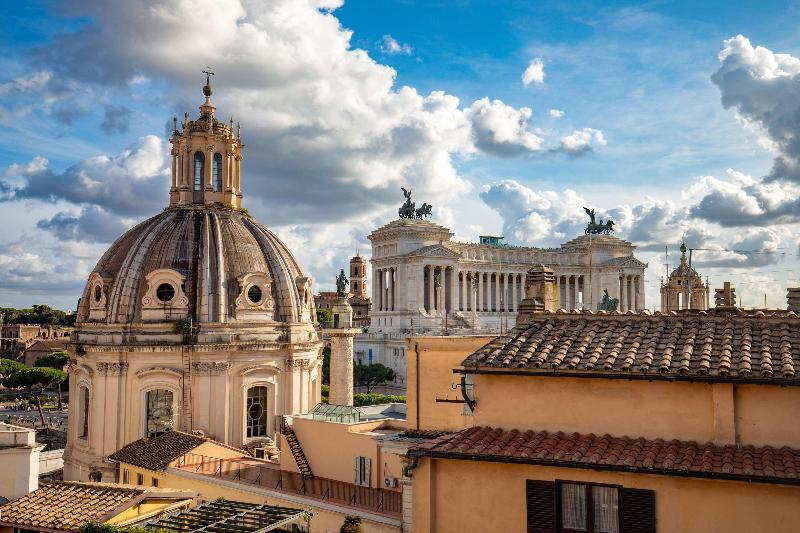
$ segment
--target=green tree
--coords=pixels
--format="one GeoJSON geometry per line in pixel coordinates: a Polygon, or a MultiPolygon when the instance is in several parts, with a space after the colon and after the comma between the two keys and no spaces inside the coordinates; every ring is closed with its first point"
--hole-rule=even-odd
{"type": "Polygon", "coordinates": [[[111,524],[94,521],[90,521],[82,526],[78,531],[78,533],[151,533],[156,530],[147,527],[139,526],[132,526],[122,527],[111,524]]]}
{"type": "Polygon", "coordinates": [[[368,365],[357,364],[354,368],[354,380],[358,385],[366,387],[366,393],[370,394],[375,387],[383,384],[394,379],[395,375],[394,371],[379,363],[368,365]]]}
{"type": "Polygon", "coordinates": [[[329,385],[330,383],[330,362],[331,350],[330,346],[323,347],[322,379],[322,384],[329,385]]]}
{"type": "Polygon", "coordinates": [[[362,533],[363,531],[361,524],[362,520],[361,517],[352,515],[347,515],[342,526],[340,528],[340,533],[362,533]]]}
{"type": "Polygon", "coordinates": [[[4,358],[0,358],[0,380],[2,380],[14,373],[24,370],[27,368],[23,363],[13,360],[4,358]]]}
{"type": "Polygon", "coordinates": [[[68,363],[70,356],[68,352],[55,352],[39,357],[34,363],[34,367],[47,367],[61,369],[68,363]]]}
{"type": "Polygon", "coordinates": [[[328,324],[333,322],[333,317],[332,313],[329,309],[323,308],[317,308],[316,311],[317,321],[322,324],[328,324]]]}
{"type": "MultiPolygon", "coordinates": [[[[46,387],[55,384],[60,384],[67,378],[67,374],[60,370],[44,367],[33,367],[17,371],[4,378],[2,382],[4,386],[12,388],[19,388],[23,387],[27,388],[30,396],[35,400],[43,427],[45,426],[45,421],[41,405],[41,397],[42,393],[46,387]],[[33,390],[37,385],[39,388],[39,395],[34,396],[33,390]]],[[[61,405],[61,399],[59,396],[59,408],[61,405]]]]}

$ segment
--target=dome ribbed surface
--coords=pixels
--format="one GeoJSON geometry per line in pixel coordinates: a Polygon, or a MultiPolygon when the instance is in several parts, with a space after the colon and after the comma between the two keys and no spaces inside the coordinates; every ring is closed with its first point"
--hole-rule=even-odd
{"type": "MultiPolygon", "coordinates": [[[[172,269],[185,276],[184,291],[188,299],[189,315],[195,322],[226,322],[234,320],[236,299],[239,295],[239,276],[253,272],[268,273],[272,280],[271,289],[274,306],[274,320],[284,322],[307,321],[307,317],[301,317],[302,308],[296,280],[304,275],[292,253],[272,231],[238,211],[216,206],[204,206],[170,208],[130,229],[105,252],[93,271],[111,281],[108,290],[107,323],[131,323],[141,321],[142,299],[147,290],[146,274],[159,269],[172,269]]],[[[91,287],[87,285],[79,309],[78,321],[86,321],[91,287]]]]}

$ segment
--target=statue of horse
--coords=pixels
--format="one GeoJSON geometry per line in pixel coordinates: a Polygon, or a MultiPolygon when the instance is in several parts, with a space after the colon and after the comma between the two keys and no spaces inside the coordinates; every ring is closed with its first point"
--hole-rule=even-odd
{"type": "Polygon", "coordinates": [[[421,207],[415,210],[415,214],[417,219],[422,219],[425,217],[431,217],[432,206],[424,202],[421,207]]]}

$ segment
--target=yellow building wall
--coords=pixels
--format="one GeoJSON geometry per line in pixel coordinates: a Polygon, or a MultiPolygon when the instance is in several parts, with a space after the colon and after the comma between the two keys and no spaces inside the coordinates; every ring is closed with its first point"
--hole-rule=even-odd
{"type": "Polygon", "coordinates": [[[407,423],[409,429],[425,429],[457,431],[472,426],[471,418],[463,415],[464,404],[435,402],[436,398],[462,399],[460,390],[451,388],[453,384],[460,383],[460,375],[453,373],[453,369],[460,367],[461,363],[467,356],[493,339],[493,336],[466,336],[432,337],[416,336],[407,338],[406,350],[407,378],[407,423]],[[417,376],[417,351],[419,355],[419,380],[417,376]],[[417,422],[417,411],[419,411],[419,426],[417,422]]]}
{"type": "MultiPolygon", "coordinates": [[[[245,490],[230,487],[216,483],[214,479],[204,480],[181,476],[171,472],[167,471],[159,473],[163,484],[160,486],[176,489],[186,489],[198,492],[202,500],[213,500],[219,498],[234,501],[290,507],[304,510],[308,508],[295,502],[267,496],[245,490]]],[[[310,526],[310,533],[327,533],[331,531],[338,532],[347,513],[340,513],[329,510],[312,507],[313,515],[310,526]]],[[[362,526],[364,533],[400,533],[400,528],[363,519],[362,526]]],[[[123,464],[123,468],[127,466],[123,464]]]]}
{"type": "Polygon", "coordinates": [[[472,419],[475,426],[604,434],[635,437],[675,439],[723,444],[744,444],[800,447],[800,424],[786,424],[786,414],[800,410],[800,388],[766,386],[610,379],[562,378],[528,376],[476,375],[474,392],[478,405],[472,419]]]}
{"type": "Polygon", "coordinates": [[[627,488],[651,489],[656,492],[657,533],[794,533],[800,530],[800,487],[627,473],[603,472],[589,470],[482,462],[424,458],[413,472],[413,533],[453,533],[500,531],[521,532],[526,531],[526,480],[569,480],[622,485],[627,488]]]}
{"type": "MultiPolygon", "coordinates": [[[[353,424],[344,424],[301,418],[293,418],[292,426],[315,476],[351,483],[355,482],[355,458],[359,456],[368,457],[371,461],[370,486],[383,488],[384,475],[400,478],[402,471],[401,460],[397,454],[382,452],[372,431],[381,428],[404,429],[403,421],[391,421],[386,420],[353,424]]],[[[281,469],[296,472],[300,472],[285,438],[281,434],[281,469]]]]}

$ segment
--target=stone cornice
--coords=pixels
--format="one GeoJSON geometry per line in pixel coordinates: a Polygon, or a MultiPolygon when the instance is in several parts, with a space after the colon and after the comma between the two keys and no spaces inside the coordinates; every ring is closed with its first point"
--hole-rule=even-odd
{"type": "Polygon", "coordinates": [[[121,351],[136,353],[170,352],[183,351],[189,353],[199,353],[224,351],[229,352],[272,351],[279,351],[286,350],[299,351],[314,350],[322,342],[318,341],[288,342],[241,343],[233,344],[194,344],[190,345],[176,344],[140,344],[136,345],[124,344],[94,344],[70,343],[69,347],[75,348],[78,344],[88,353],[115,353],[121,351]]]}
{"type": "Polygon", "coordinates": [[[123,376],[127,374],[129,364],[126,362],[97,362],[96,366],[99,376],[110,376],[114,377],[123,376]]]}
{"type": "Polygon", "coordinates": [[[193,362],[191,368],[192,374],[197,375],[206,376],[227,375],[230,371],[231,367],[231,363],[227,361],[201,361],[199,362],[193,362]]]}

